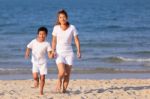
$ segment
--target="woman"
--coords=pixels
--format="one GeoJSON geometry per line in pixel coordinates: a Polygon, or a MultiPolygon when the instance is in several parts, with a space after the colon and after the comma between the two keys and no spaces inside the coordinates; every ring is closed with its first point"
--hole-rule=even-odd
{"type": "Polygon", "coordinates": [[[76,26],[71,25],[68,21],[68,16],[66,11],[64,10],[62,10],[58,12],[57,16],[57,20],[56,24],[53,29],[52,36],[52,45],[53,53],[56,58],[56,62],[58,70],[58,81],[56,87],[56,92],[61,92],[61,88],[63,85],[63,89],[62,92],[65,93],[68,85],[69,83],[69,81],[71,70],[73,63],[74,55],[71,44],[72,40],[73,35],[74,36],[74,40],[77,48],[77,57],[80,58],[81,58],[80,47],[80,42],[78,37],[78,33],[75,27],[76,26]]]}

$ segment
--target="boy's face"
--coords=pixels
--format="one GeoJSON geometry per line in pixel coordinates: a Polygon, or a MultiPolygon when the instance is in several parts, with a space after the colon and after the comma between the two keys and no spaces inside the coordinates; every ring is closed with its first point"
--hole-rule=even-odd
{"type": "Polygon", "coordinates": [[[45,41],[47,35],[46,35],[45,31],[39,31],[38,37],[39,41],[45,41]]]}

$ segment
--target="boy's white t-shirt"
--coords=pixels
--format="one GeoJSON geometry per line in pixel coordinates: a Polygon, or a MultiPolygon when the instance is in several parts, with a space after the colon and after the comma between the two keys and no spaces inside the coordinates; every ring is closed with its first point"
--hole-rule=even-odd
{"type": "Polygon", "coordinates": [[[33,64],[38,64],[38,65],[42,64],[46,64],[47,63],[46,54],[45,56],[46,52],[48,52],[52,50],[49,42],[46,41],[42,42],[38,42],[37,39],[35,39],[31,41],[27,46],[28,48],[32,49],[32,59],[31,60],[33,64]]]}
{"type": "Polygon", "coordinates": [[[66,30],[62,30],[60,26],[61,25],[57,25],[55,26],[54,26],[53,30],[52,35],[57,37],[57,42],[56,49],[57,53],[60,53],[58,54],[64,53],[73,52],[71,44],[72,42],[72,37],[78,35],[78,33],[74,25],[70,25],[66,30]]]}

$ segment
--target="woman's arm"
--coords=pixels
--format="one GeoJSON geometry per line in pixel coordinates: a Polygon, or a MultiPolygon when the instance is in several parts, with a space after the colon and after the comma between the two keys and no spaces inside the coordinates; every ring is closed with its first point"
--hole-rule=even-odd
{"type": "Polygon", "coordinates": [[[77,34],[74,38],[76,47],[77,47],[77,57],[80,58],[81,58],[80,46],[80,42],[78,37],[77,34]]]}
{"type": "Polygon", "coordinates": [[[55,50],[56,50],[57,39],[56,36],[52,36],[52,52],[53,56],[56,56],[55,50]]]}
{"type": "Polygon", "coordinates": [[[56,47],[56,36],[52,36],[52,51],[55,51],[56,47]]]}
{"type": "Polygon", "coordinates": [[[25,59],[28,59],[30,54],[30,48],[26,48],[25,57],[25,59]]]}

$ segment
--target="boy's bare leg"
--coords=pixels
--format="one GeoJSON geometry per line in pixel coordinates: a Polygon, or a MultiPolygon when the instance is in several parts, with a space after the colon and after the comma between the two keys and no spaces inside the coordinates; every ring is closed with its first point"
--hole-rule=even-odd
{"type": "Polygon", "coordinates": [[[70,75],[72,66],[71,65],[67,65],[66,63],[65,68],[66,72],[65,73],[63,84],[63,93],[65,93],[69,83],[70,75]]]}
{"type": "Polygon", "coordinates": [[[45,83],[45,75],[40,75],[40,95],[43,95],[43,91],[45,83]]]}
{"type": "Polygon", "coordinates": [[[39,80],[38,73],[36,72],[34,73],[33,74],[34,84],[34,88],[38,88],[39,84],[39,80]]]}
{"type": "Polygon", "coordinates": [[[60,93],[61,90],[62,80],[64,76],[65,72],[65,64],[61,63],[59,64],[57,64],[58,70],[58,79],[56,87],[56,91],[58,92],[59,91],[60,93]]]}

